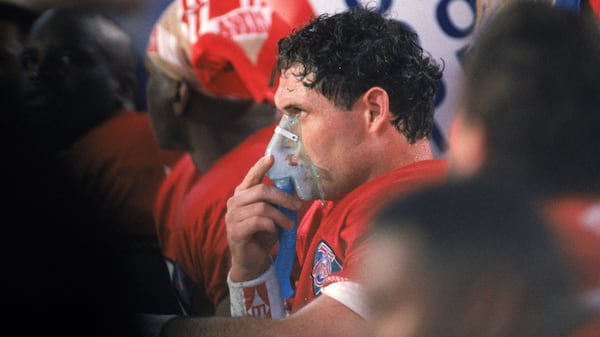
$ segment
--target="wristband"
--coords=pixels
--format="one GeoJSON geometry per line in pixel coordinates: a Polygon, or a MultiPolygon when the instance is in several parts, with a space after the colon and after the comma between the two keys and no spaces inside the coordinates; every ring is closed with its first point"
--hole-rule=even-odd
{"type": "Polygon", "coordinates": [[[233,282],[230,277],[230,271],[228,274],[227,281],[229,289],[230,299],[230,309],[232,317],[260,317],[265,318],[280,319],[285,317],[284,303],[282,297],[274,267],[271,265],[268,270],[257,278],[252,280],[239,282],[233,282]]]}

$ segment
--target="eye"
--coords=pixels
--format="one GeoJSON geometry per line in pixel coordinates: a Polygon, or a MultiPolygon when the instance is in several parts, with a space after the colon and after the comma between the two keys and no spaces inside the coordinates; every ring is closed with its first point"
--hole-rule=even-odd
{"type": "Polygon", "coordinates": [[[91,56],[79,50],[73,49],[62,49],[57,55],[57,59],[59,63],[62,67],[87,67],[93,65],[93,60],[91,56]]]}
{"type": "Polygon", "coordinates": [[[58,58],[59,62],[62,66],[69,67],[74,65],[78,63],[78,58],[77,53],[71,50],[63,50],[59,53],[58,58]]]}
{"type": "Polygon", "coordinates": [[[285,113],[289,115],[290,116],[292,116],[299,117],[303,112],[304,114],[304,110],[298,107],[291,107],[287,109],[285,113]]]}
{"type": "Polygon", "coordinates": [[[72,63],[72,56],[68,53],[64,53],[60,55],[59,59],[61,64],[65,66],[70,66],[72,63]]]}
{"type": "Polygon", "coordinates": [[[29,71],[34,70],[38,63],[38,56],[36,52],[32,50],[26,50],[22,53],[21,58],[21,65],[24,71],[29,71]]]}

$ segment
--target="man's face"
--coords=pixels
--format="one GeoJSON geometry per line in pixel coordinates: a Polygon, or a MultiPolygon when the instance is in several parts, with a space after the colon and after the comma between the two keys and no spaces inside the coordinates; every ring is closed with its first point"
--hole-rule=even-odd
{"type": "Polygon", "coordinates": [[[178,81],[171,78],[148,58],[145,58],[145,65],[148,75],[146,87],[146,93],[148,109],[148,113],[155,137],[160,146],[165,149],[188,150],[187,143],[185,139],[185,122],[183,118],[177,116],[174,110],[173,99],[178,93],[178,81]]]}
{"type": "Polygon", "coordinates": [[[24,103],[28,123],[43,128],[55,128],[54,133],[61,129],[64,134],[69,134],[74,126],[90,124],[89,119],[98,117],[100,111],[113,111],[117,108],[119,83],[111,70],[111,66],[95,35],[99,33],[93,29],[91,24],[79,22],[54,20],[50,18],[34,27],[24,46],[21,61],[23,67],[24,103]]]}
{"type": "MultiPolygon", "coordinates": [[[[337,200],[344,196],[359,185],[368,180],[365,166],[369,160],[365,160],[368,153],[364,142],[367,135],[363,111],[358,107],[348,111],[337,108],[325,97],[316,91],[305,86],[302,79],[294,75],[299,68],[294,67],[283,72],[280,78],[279,86],[275,96],[275,102],[278,109],[285,114],[297,116],[300,123],[303,144],[307,154],[317,169],[319,178],[326,200],[337,200]]],[[[310,77],[303,81],[311,80],[310,77]]]]}

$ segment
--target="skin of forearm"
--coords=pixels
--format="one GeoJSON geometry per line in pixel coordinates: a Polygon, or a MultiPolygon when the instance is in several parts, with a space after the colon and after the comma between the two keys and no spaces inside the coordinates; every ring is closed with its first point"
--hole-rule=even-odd
{"type": "Polygon", "coordinates": [[[255,336],[274,337],[278,335],[277,325],[279,325],[281,321],[264,319],[248,318],[237,318],[211,317],[209,318],[175,318],[167,322],[164,326],[161,332],[161,337],[215,337],[238,336],[255,336]]]}
{"type": "Polygon", "coordinates": [[[250,337],[256,336],[265,337],[320,337],[325,336],[336,337],[358,337],[365,336],[367,324],[365,320],[338,302],[325,296],[321,296],[310,304],[296,313],[281,320],[274,320],[258,318],[228,318],[224,317],[182,318],[175,318],[165,324],[161,333],[161,337],[250,337]]]}

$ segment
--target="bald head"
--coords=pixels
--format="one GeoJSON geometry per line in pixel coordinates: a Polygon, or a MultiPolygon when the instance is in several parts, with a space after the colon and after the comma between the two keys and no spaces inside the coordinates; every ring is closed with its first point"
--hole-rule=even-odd
{"type": "Polygon", "coordinates": [[[37,133],[54,128],[53,139],[61,139],[57,145],[61,149],[71,144],[84,133],[124,108],[134,108],[136,58],[132,42],[128,34],[115,22],[96,11],[72,7],[57,7],[44,12],[34,23],[26,41],[21,59],[23,65],[26,120],[29,125],[35,127],[37,133]]]}
{"type": "Polygon", "coordinates": [[[94,48],[90,51],[98,53],[107,63],[115,74],[135,71],[135,53],[131,38],[116,22],[96,11],[83,8],[71,7],[61,7],[47,10],[34,24],[30,37],[32,40],[47,39],[56,44],[62,44],[66,46],[85,46],[85,48],[94,48]]]}

